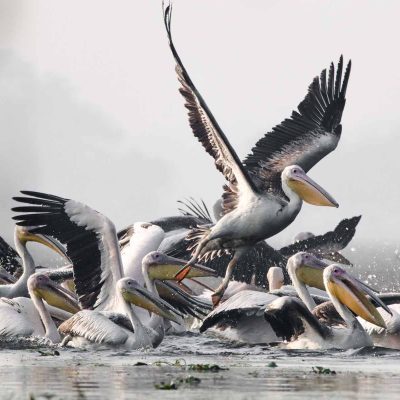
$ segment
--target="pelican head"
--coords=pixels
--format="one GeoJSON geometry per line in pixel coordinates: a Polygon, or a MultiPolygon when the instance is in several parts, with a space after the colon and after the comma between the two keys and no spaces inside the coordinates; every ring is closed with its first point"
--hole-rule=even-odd
{"type": "Polygon", "coordinates": [[[381,315],[371,301],[371,298],[373,300],[392,316],[390,308],[386,306],[380,298],[366,285],[353,277],[346,271],[337,264],[333,264],[323,270],[324,280],[326,289],[330,295],[334,297],[343,304],[348,307],[351,311],[367,321],[383,328],[386,328],[386,324],[381,315]]]}
{"type": "Polygon", "coordinates": [[[293,241],[294,244],[302,241],[307,240],[316,236],[311,232],[300,232],[294,236],[293,241]]]}
{"type": "Polygon", "coordinates": [[[117,289],[121,294],[124,300],[130,303],[145,309],[160,316],[168,319],[174,322],[180,323],[180,317],[183,317],[182,314],[168,303],[153,294],[144,288],[136,281],[130,278],[122,278],[117,283],[117,289]]]}
{"type": "Polygon", "coordinates": [[[54,240],[50,237],[29,231],[35,227],[27,227],[16,225],[14,234],[16,242],[20,243],[24,246],[26,246],[27,242],[36,242],[44,245],[56,252],[63,257],[65,257],[65,250],[61,244],[54,240]]]}
{"type": "Polygon", "coordinates": [[[47,275],[39,273],[35,273],[29,277],[27,285],[29,292],[43,299],[50,305],[71,313],[75,313],[81,310],[73,294],[56,283],[50,279],[47,275]]]}
{"type": "Polygon", "coordinates": [[[299,252],[289,258],[287,265],[287,269],[290,276],[292,277],[296,275],[298,280],[309,286],[311,286],[322,290],[326,290],[325,289],[323,278],[323,273],[324,269],[328,266],[328,264],[314,255],[306,252],[299,252]]]}
{"type": "MultiPolygon", "coordinates": [[[[154,251],[147,254],[142,261],[142,269],[144,274],[147,273],[151,279],[170,280],[175,280],[175,277],[179,272],[187,263],[187,261],[169,256],[157,251],[154,251]]],[[[198,264],[195,264],[190,270],[186,278],[192,278],[203,277],[216,276],[216,272],[212,269],[198,264]]]]}
{"type": "Polygon", "coordinates": [[[303,200],[312,205],[336,207],[339,206],[335,199],[327,192],[307,175],[302,168],[296,165],[292,165],[285,168],[282,173],[282,181],[303,200]]]}

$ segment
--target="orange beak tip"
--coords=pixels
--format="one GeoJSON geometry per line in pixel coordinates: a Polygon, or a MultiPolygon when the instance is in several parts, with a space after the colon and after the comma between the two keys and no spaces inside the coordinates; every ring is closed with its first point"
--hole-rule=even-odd
{"type": "Polygon", "coordinates": [[[187,276],[190,271],[191,267],[187,266],[182,269],[175,275],[175,279],[179,282],[181,282],[187,276]]]}

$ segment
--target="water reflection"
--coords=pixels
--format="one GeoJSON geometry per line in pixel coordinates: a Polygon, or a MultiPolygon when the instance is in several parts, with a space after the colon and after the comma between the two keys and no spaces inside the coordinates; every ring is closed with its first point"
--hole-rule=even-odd
{"type": "Polygon", "coordinates": [[[218,392],[219,400],[254,399],[266,398],[271,399],[341,399],[345,398],[382,399],[399,399],[400,383],[398,376],[400,369],[400,352],[370,349],[354,352],[325,352],[285,351],[258,346],[232,346],[207,337],[193,335],[186,337],[182,336],[168,337],[165,343],[158,350],[145,352],[134,351],[126,352],[117,351],[83,352],[60,349],[61,356],[42,356],[35,350],[1,349],[2,361],[0,365],[1,386],[0,399],[116,399],[161,398],[165,400],[184,396],[188,399],[206,399],[218,392]],[[154,388],[154,383],[187,377],[189,373],[202,379],[197,387],[187,386],[176,391],[159,391],[154,388]],[[216,363],[229,367],[229,370],[216,373],[196,373],[183,368],[185,363],[216,363]],[[338,371],[336,375],[315,374],[311,367],[319,365],[338,371]],[[138,360],[151,364],[163,360],[161,365],[134,366],[138,360]],[[278,365],[275,369],[267,366],[272,359],[278,365]],[[176,358],[182,359],[179,366],[174,366],[176,358]]]}

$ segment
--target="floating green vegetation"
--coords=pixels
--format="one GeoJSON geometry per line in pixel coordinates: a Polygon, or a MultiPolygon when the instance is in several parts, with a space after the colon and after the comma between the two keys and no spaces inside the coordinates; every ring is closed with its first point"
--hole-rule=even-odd
{"type": "Polygon", "coordinates": [[[259,372],[257,371],[251,371],[253,372],[249,372],[248,375],[250,375],[254,377],[254,378],[258,378],[259,374],[259,372]]]}
{"type": "Polygon", "coordinates": [[[156,361],[152,363],[152,365],[157,366],[162,366],[164,365],[176,367],[186,367],[186,361],[183,359],[176,359],[175,362],[170,362],[163,360],[156,361]]]}
{"type": "Polygon", "coordinates": [[[332,370],[328,368],[326,368],[319,366],[314,366],[316,367],[312,367],[312,372],[317,373],[315,374],[332,375],[336,375],[336,371],[332,370]]]}
{"type": "Polygon", "coordinates": [[[277,363],[273,361],[272,361],[268,363],[267,366],[267,367],[271,368],[275,368],[278,367],[277,363]]]}
{"type": "Polygon", "coordinates": [[[144,362],[139,361],[134,364],[132,365],[135,366],[148,366],[148,364],[144,362]]]}
{"type": "Polygon", "coordinates": [[[201,381],[201,379],[190,375],[188,377],[182,378],[174,379],[169,382],[161,382],[158,384],[154,384],[154,387],[159,390],[176,390],[182,386],[191,386],[191,387],[199,385],[201,381]]]}
{"type": "Polygon", "coordinates": [[[42,356],[60,356],[60,352],[56,350],[38,350],[38,353],[42,356]]]}
{"type": "Polygon", "coordinates": [[[189,370],[193,370],[199,372],[218,372],[224,370],[228,370],[229,368],[218,366],[220,365],[214,364],[189,364],[188,367],[189,370]]]}

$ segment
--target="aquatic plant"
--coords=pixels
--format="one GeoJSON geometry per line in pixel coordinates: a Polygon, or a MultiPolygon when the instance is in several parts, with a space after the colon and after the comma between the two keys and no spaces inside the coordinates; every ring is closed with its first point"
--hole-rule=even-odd
{"type": "Polygon", "coordinates": [[[332,370],[328,368],[325,368],[321,366],[314,366],[316,367],[312,367],[312,372],[316,373],[317,374],[332,375],[336,375],[336,371],[332,370]]]}
{"type": "Polygon", "coordinates": [[[229,368],[218,366],[220,365],[214,364],[189,364],[188,367],[189,370],[194,370],[200,372],[218,372],[222,370],[229,370],[229,368]]]}
{"type": "Polygon", "coordinates": [[[60,356],[60,352],[57,350],[43,350],[39,349],[38,352],[41,356],[60,356]]]}
{"type": "Polygon", "coordinates": [[[163,382],[163,381],[157,384],[154,384],[154,387],[159,390],[176,390],[183,385],[192,386],[196,386],[200,384],[201,380],[200,378],[195,377],[191,375],[188,376],[184,378],[174,379],[169,382],[163,382]]]}

